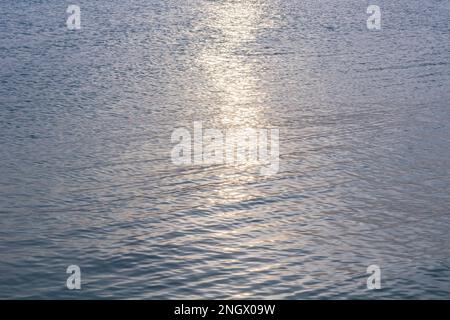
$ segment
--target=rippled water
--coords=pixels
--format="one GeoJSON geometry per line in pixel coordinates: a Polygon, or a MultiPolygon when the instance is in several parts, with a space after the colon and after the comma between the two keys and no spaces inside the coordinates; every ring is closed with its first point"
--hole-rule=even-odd
{"type": "Polygon", "coordinates": [[[306,0],[262,0],[232,1],[182,0],[72,1],[81,6],[82,30],[70,32],[65,27],[67,3],[63,1],[2,0],[0,13],[0,298],[450,298],[450,73],[450,2],[435,0],[376,1],[382,10],[382,31],[369,31],[366,27],[368,1],[306,0]],[[171,163],[171,134],[176,127],[191,128],[195,120],[211,128],[250,127],[280,129],[280,172],[264,178],[254,166],[236,167],[221,165],[179,167],[171,163]],[[66,290],[66,268],[73,263],[82,269],[82,291],[66,290]],[[382,290],[368,291],[366,268],[374,263],[382,269],[382,290]]]}

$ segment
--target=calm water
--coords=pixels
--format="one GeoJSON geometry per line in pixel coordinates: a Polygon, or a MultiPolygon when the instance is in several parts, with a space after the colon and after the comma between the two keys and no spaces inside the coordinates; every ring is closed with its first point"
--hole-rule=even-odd
{"type": "Polygon", "coordinates": [[[366,30],[368,1],[306,0],[262,0],[232,1],[182,0],[72,1],[81,6],[82,30],[71,32],[65,28],[67,2],[54,0],[45,1],[3,0],[0,11],[0,298],[300,298],[450,298],[450,2],[431,0],[376,1],[382,10],[382,31],[366,30]],[[194,120],[213,128],[247,127],[280,128],[280,173],[264,178],[254,166],[174,166],[170,159],[172,131],[179,126],[191,129],[194,120]],[[82,291],[66,290],[66,268],[75,263],[82,269],[82,291]],[[373,263],[382,269],[382,291],[366,290],[366,268],[373,263]]]}

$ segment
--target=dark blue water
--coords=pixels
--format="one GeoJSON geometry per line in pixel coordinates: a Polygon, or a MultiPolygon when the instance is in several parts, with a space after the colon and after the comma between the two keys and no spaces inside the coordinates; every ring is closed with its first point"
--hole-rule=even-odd
{"type": "Polygon", "coordinates": [[[450,298],[450,8],[449,1],[425,0],[376,1],[382,11],[382,30],[367,30],[367,1],[308,0],[188,1],[183,0],[45,1],[3,0],[0,9],[0,298],[294,298],[450,298]],[[171,162],[171,135],[176,127],[192,128],[193,120],[213,128],[248,127],[276,127],[280,129],[280,171],[265,178],[253,167],[238,168],[222,165],[178,167],[171,162]],[[66,268],[74,263],[82,269],[82,290],[73,292],[66,288],[66,268]],[[366,267],[379,264],[382,274],[382,290],[371,291],[366,288],[366,267]],[[65,25],[69,3],[81,6],[81,31],[68,31],[65,25]]]}

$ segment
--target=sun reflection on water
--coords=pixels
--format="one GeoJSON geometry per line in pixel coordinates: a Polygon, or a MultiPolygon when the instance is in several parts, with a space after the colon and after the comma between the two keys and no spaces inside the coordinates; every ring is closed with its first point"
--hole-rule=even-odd
{"type": "Polygon", "coordinates": [[[228,2],[226,3],[210,3],[205,6],[208,13],[207,20],[201,21],[201,25],[206,25],[218,35],[215,39],[203,47],[199,52],[196,60],[200,69],[202,70],[208,86],[215,94],[218,105],[214,107],[218,110],[214,115],[214,123],[223,127],[260,127],[268,125],[263,113],[266,106],[261,105],[265,92],[261,86],[260,72],[262,67],[259,61],[246,54],[248,44],[255,40],[260,29],[270,27],[271,23],[264,18],[265,7],[256,2],[228,2]]]}

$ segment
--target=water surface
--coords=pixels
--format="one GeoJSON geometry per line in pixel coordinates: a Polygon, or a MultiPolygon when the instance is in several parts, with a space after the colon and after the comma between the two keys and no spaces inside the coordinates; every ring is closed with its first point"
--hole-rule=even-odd
{"type": "Polygon", "coordinates": [[[67,3],[54,0],[45,1],[3,0],[0,15],[0,298],[171,298],[275,298],[279,299],[348,298],[450,298],[450,90],[450,4],[443,0],[376,1],[382,10],[382,30],[370,32],[366,27],[368,1],[306,0],[258,0],[236,1],[178,0],[76,1],[81,8],[82,30],[69,32],[65,27],[67,3]],[[176,127],[192,129],[193,121],[203,121],[205,127],[224,129],[235,127],[280,128],[280,171],[271,177],[260,176],[258,167],[202,166],[179,167],[172,164],[170,136],[176,127]],[[382,268],[382,290],[370,291],[366,289],[366,268],[374,263],[382,268]],[[66,290],[66,268],[73,263],[82,269],[82,291],[66,290]]]}

